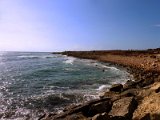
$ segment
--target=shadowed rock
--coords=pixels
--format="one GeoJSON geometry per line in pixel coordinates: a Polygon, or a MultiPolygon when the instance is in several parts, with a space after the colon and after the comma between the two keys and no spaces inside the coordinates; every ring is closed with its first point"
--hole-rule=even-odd
{"type": "Polygon", "coordinates": [[[92,116],[92,120],[110,120],[110,118],[108,114],[106,113],[101,113],[103,114],[98,114],[93,117],[92,116]]]}
{"type": "Polygon", "coordinates": [[[90,120],[81,113],[76,113],[78,114],[73,114],[66,117],[65,120],[90,120]]]}
{"type": "MultiPolygon", "coordinates": [[[[111,108],[110,104],[109,100],[110,102],[110,98],[102,98],[104,99],[93,100],[89,102],[85,103],[84,104],[73,108],[68,110],[63,113],[56,115],[47,116],[46,119],[43,120],[59,120],[63,119],[62,120],[66,118],[67,117],[73,116],[72,117],[72,119],[74,115],[73,114],[81,113],[86,117],[90,117],[94,115],[94,114],[98,114],[96,112],[100,112],[101,110],[103,111],[101,108],[100,110],[100,105],[101,107],[103,103],[103,105],[106,105],[106,106],[107,107],[109,107],[111,108]],[[94,104],[97,108],[97,111],[90,106],[93,106],[94,104]],[[93,115],[92,111],[93,111],[95,112],[93,115]],[[108,106],[107,105],[110,105],[108,106]]],[[[105,108],[105,110],[109,110],[107,109],[109,108],[105,108]]]]}
{"type": "Polygon", "coordinates": [[[88,114],[89,116],[93,116],[99,113],[107,112],[108,113],[111,109],[112,105],[111,101],[104,101],[106,102],[102,102],[95,104],[91,105],[89,109],[88,114]]]}
{"type": "Polygon", "coordinates": [[[123,88],[123,85],[121,84],[116,84],[112,85],[112,87],[110,89],[110,91],[117,92],[121,92],[123,88]]]}

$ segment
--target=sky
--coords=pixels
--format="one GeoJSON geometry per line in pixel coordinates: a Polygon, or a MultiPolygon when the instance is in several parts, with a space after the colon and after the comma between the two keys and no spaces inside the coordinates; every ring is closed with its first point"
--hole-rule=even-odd
{"type": "Polygon", "coordinates": [[[98,50],[121,49],[141,49],[156,48],[160,47],[160,0],[0,0],[0,51],[54,51],[77,50],[98,50]]]}

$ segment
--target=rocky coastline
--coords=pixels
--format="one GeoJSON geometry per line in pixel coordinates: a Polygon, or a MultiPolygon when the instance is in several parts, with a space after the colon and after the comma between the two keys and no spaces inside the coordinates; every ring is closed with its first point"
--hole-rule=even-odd
{"type": "Polygon", "coordinates": [[[142,50],[123,50],[101,51],[68,51],[60,53],[59,54],[76,57],[84,59],[92,59],[104,62],[108,62],[126,68],[130,74],[132,74],[135,80],[134,81],[130,80],[125,83],[124,85],[120,84],[115,84],[107,91],[101,95],[99,99],[90,101],[80,105],[74,106],[69,106],[64,109],[63,113],[57,114],[52,113],[48,113],[42,116],[38,120],[160,120],[160,48],[156,49],[142,50]]]}

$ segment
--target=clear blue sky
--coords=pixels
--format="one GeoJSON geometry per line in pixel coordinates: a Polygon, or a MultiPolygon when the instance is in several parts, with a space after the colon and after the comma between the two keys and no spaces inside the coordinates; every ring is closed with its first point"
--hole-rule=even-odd
{"type": "Polygon", "coordinates": [[[79,50],[122,49],[140,49],[153,48],[160,47],[160,0],[0,0],[0,50],[2,51],[6,50],[11,51],[52,51],[75,50],[79,50]]]}

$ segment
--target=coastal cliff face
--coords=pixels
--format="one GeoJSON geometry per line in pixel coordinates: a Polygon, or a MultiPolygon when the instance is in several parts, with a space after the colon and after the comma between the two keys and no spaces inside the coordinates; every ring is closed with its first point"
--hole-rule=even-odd
{"type": "Polygon", "coordinates": [[[92,59],[104,62],[107,62],[125,67],[134,77],[135,81],[130,81],[132,80],[127,81],[124,85],[118,84],[112,86],[109,91],[107,91],[101,95],[99,99],[88,102],[80,105],[74,106],[70,106],[65,108],[63,113],[59,114],[52,114],[50,113],[46,114],[39,119],[44,120],[160,120],[160,49],[149,49],[151,50],[137,51],[119,51],[121,50],[110,51],[67,51],[60,54],[81,58],[86,59],[92,59]]]}

